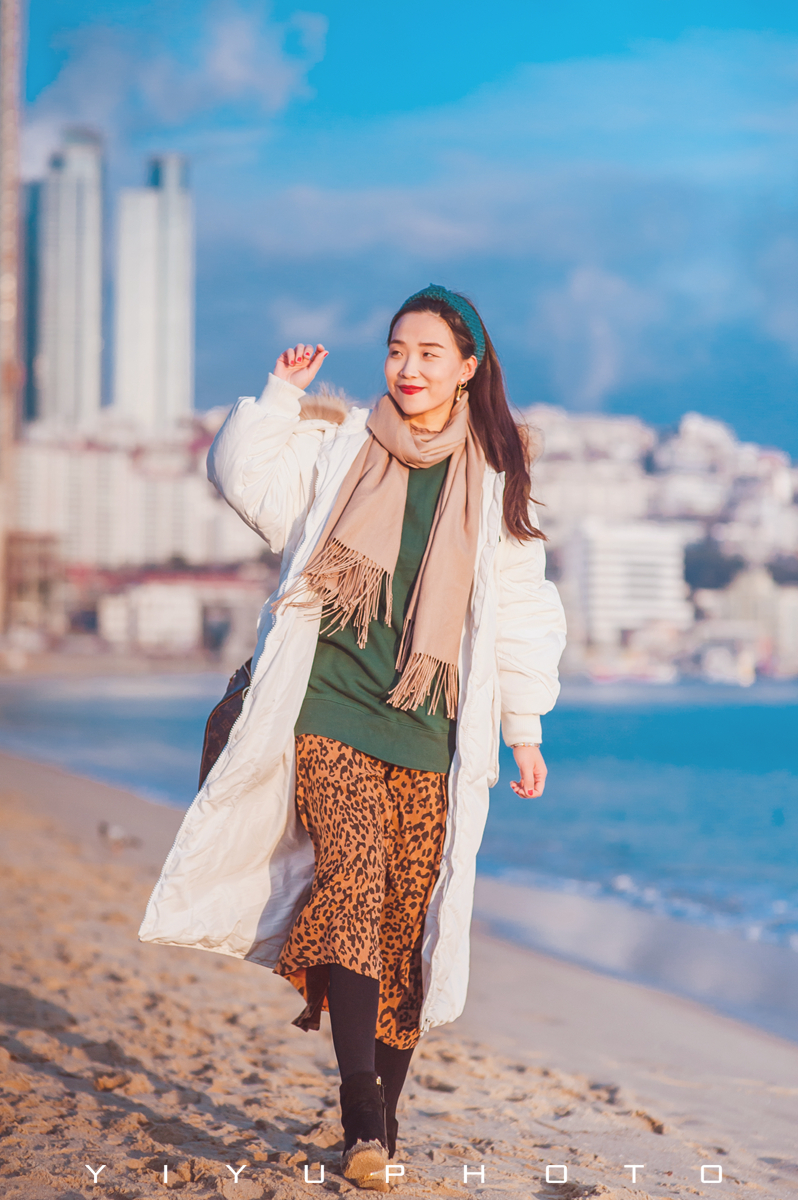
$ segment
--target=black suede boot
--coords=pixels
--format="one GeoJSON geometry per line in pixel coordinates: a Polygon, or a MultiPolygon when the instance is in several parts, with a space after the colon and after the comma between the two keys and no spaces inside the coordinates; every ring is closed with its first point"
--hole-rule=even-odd
{"type": "Polygon", "coordinates": [[[389,1191],[385,1170],[388,1161],[385,1107],[384,1095],[380,1077],[376,1072],[362,1071],[349,1076],[340,1085],[341,1118],[344,1131],[344,1148],[341,1165],[344,1176],[364,1188],[382,1191],[389,1191]]]}

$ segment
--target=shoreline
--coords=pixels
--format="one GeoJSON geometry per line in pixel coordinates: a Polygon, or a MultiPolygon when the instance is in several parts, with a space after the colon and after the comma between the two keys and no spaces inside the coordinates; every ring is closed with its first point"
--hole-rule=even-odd
{"type": "Polygon", "coordinates": [[[489,932],[499,939],[626,982],[656,988],[670,995],[702,1003],[714,1012],[740,1020],[755,1028],[798,1043],[798,954],[788,947],[743,939],[739,934],[642,910],[613,897],[589,897],[572,891],[552,890],[507,881],[501,877],[477,873],[474,913],[489,932]]]}
{"type": "MultiPolygon", "coordinates": [[[[174,837],[183,812],[49,766],[0,754],[2,813],[12,927],[0,991],[0,1070],[6,1107],[20,1115],[2,1134],[4,1162],[18,1163],[4,1183],[8,1200],[49,1200],[92,1195],[85,1163],[108,1162],[107,1186],[132,1200],[166,1163],[187,1195],[228,1195],[243,1200],[307,1196],[302,1163],[324,1164],[336,1191],[349,1189],[337,1175],[336,1077],[328,1026],[311,1036],[289,1025],[302,1003],[289,984],[262,968],[218,955],[138,943],[135,933],[148,895],[174,837]],[[237,1186],[225,1171],[249,1163],[237,1186]]],[[[798,1193],[794,1127],[798,1108],[798,1046],[689,1001],[499,940],[478,917],[472,931],[472,974],[464,1015],[421,1039],[400,1113],[401,1160],[408,1170],[397,1191],[407,1196],[459,1195],[556,1197],[565,1193],[544,1179],[547,1164],[568,1165],[568,1199],[601,1193],[609,1200],[720,1194],[700,1170],[710,1164],[771,1200],[798,1193]],[[488,1184],[463,1184],[462,1167],[475,1171],[486,1166],[488,1184]],[[624,1163],[647,1164],[634,1184],[624,1163]]]]}
{"type": "MultiPolygon", "coordinates": [[[[141,676],[215,674],[227,677],[240,666],[239,658],[209,652],[182,654],[117,653],[109,649],[100,651],[67,653],[52,651],[37,653],[24,652],[25,666],[8,665],[7,650],[0,650],[0,683],[11,683],[33,679],[105,679],[117,676],[141,676]]],[[[623,704],[642,696],[665,704],[680,703],[690,699],[699,703],[721,696],[728,702],[738,701],[742,705],[776,702],[782,703],[786,697],[798,704],[798,676],[758,676],[752,684],[746,685],[708,680],[685,675],[666,682],[635,677],[593,678],[580,672],[560,674],[562,689],[558,703],[594,703],[623,704]]]]}
{"type": "MultiPolygon", "coordinates": [[[[752,1027],[798,1043],[798,954],[788,947],[743,939],[738,933],[639,909],[616,897],[586,895],[565,889],[541,888],[530,882],[515,882],[511,868],[501,874],[480,871],[478,865],[473,913],[488,936],[614,978],[659,989],[668,995],[695,1000],[721,1015],[733,1017],[752,1027]]],[[[187,808],[138,790],[0,748],[0,770],[7,775],[33,780],[22,764],[51,771],[70,796],[78,795],[75,823],[67,817],[67,825],[83,832],[86,820],[103,821],[104,789],[110,789],[128,822],[141,823],[130,798],[172,816],[148,817],[146,845],[150,846],[153,829],[161,830],[162,864],[187,808]],[[167,840],[165,831],[174,827],[174,834],[167,840]]],[[[49,815],[63,821],[63,809],[44,803],[49,815]]],[[[125,831],[125,819],[111,822],[125,831]]]]}

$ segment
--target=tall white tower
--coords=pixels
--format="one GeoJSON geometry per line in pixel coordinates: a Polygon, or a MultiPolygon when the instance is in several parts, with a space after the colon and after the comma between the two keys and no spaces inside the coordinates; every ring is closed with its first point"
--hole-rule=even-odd
{"type": "Polygon", "coordinates": [[[19,247],[18,240],[20,41],[20,0],[0,0],[0,633],[4,630],[9,612],[14,573],[11,561],[11,539],[7,536],[15,525],[15,444],[17,433],[17,411],[20,377],[18,355],[18,300],[19,247]]]}
{"type": "Polygon", "coordinates": [[[39,250],[40,280],[39,341],[34,367],[38,394],[37,416],[68,428],[88,428],[96,421],[101,405],[102,306],[102,150],[100,138],[90,131],[72,130],[65,134],[63,148],[52,156],[42,191],[39,250]]]}
{"type": "Polygon", "coordinates": [[[166,430],[193,410],[194,288],[193,212],[186,181],[186,162],[178,155],[168,154],[151,161],[148,187],[122,190],[120,197],[116,275],[114,403],[117,412],[151,431],[166,430]]]}

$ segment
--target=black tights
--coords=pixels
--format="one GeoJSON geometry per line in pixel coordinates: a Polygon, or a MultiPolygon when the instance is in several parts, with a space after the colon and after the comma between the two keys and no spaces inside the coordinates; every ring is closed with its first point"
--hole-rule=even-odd
{"type": "Polygon", "coordinates": [[[337,964],[330,964],[328,1000],[334,1046],[342,1081],[356,1072],[374,1071],[381,1076],[385,1091],[386,1109],[390,1115],[394,1115],[414,1049],[397,1049],[375,1038],[379,999],[379,981],[350,970],[337,964]]]}

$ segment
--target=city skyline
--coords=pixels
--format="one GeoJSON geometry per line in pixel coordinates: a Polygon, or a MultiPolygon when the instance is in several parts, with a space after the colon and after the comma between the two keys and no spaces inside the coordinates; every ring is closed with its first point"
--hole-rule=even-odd
{"type": "Polygon", "coordinates": [[[166,431],[193,413],[194,309],[194,245],[192,199],[188,187],[188,164],[183,156],[167,153],[150,158],[145,186],[107,196],[104,184],[103,141],[99,134],[86,128],[65,128],[61,146],[51,155],[44,179],[26,183],[24,190],[25,236],[23,264],[24,319],[21,332],[25,377],[23,416],[29,422],[45,421],[69,431],[92,429],[104,412],[150,432],[166,431]],[[110,204],[115,233],[113,250],[108,244],[104,214],[110,204]]]}

